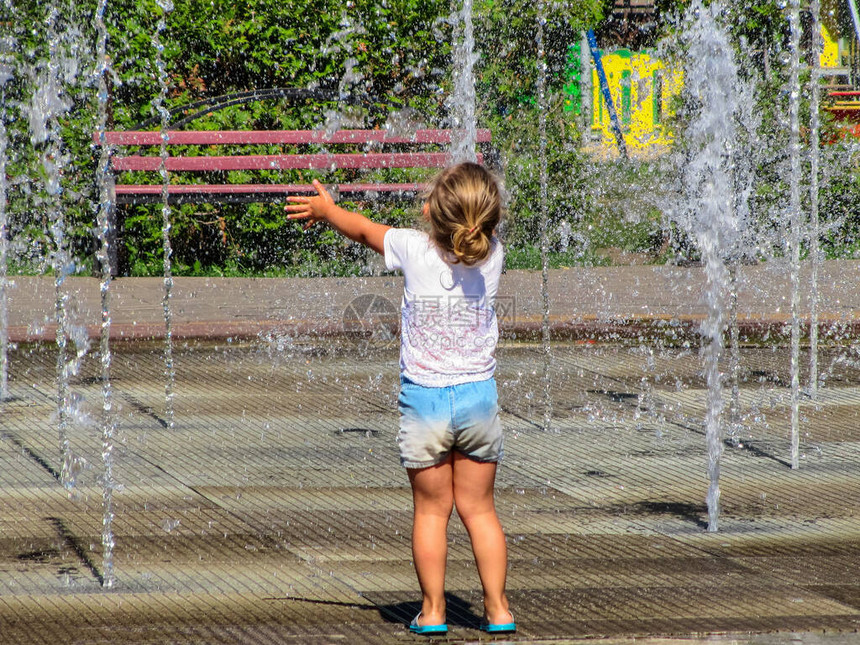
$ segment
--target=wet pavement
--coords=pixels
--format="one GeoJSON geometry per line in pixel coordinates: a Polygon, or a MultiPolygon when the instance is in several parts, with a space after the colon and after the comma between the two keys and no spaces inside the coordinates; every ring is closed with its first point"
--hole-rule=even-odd
{"type": "MultiPolygon", "coordinates": [[[[222,332],[177,334],[174,426],[167,415],[161,342],[115,343],[111,379],[116,427],[114,589],[103,589],[101,384],[97,345],[77,336],[82,363],[71,379],[69,440],[79,473],[71,496],[59,485],[60,455],[57,421],[56,351],[50,344],[21,344],[10,354],[10,399],[0,406],[0,643],[404,643],[425,641],[404,628],[418,608],[419,593],[410,556],[411,495],[396,453],[397,341],[372,326],[367,334],[343,334],[343,324],[368,316],[376,322],[391,315],[386,307],[343,313],[369,282],[315,284],[325,298],[286,282],[199,280],[197,296],[178,283],[177,321],[222,332]],[[309,330],[329,320],[330,336],[313,337],[309,330]],[[308,305],[289,308],[290,298],[308,305]]],[[[720,531],[707,532],[707,460],[703,424],[706,395],[697,344],[556,342],[550,366],[552,424],[545,429],[544,354],[538,346],[510,338],[500,345],[498,379],[507,453],[499,472],[497,501],[510,548],[509,596],[521,631],[494,642],[683,644],[689,642],[838,645],[860,641],[860,361],[850,338],[820,351],[823,385],[816,397],[801,400],[801,468],[792,472],[789,464],[789,354],[784,345],[743,347],[739,375],[734,424],[722,460],[720,531]]],[[[492,641],[479,631],[480,587],[464,529],[455,516],[451,524],[448,578],[450,642],[492,641]]],[[[158,324],[160,282],[130,282],[116,302],[138,303],[136,313],[114,309],[118,328],[158,324]]],[[[637,299],[616,297],[613,312],[584,312],[588,293],[574,290],[569,297],[570,319],[632,321],[637,299]]],[[[13,329],[33,335],[50,333],[50,312],[39,323],[35,309],[13,311],[13,329]]],[[[522,274],[516,313],[532,324],[538,298],[522,274]]],[[[828,310],[847,327],[858,309],[849,290],[828,310]]],[[[771,302],[750,298],[747,314],[777,322],[783,314],[771,302]]],[[[73,319],[85,329],[91,314],[87,287],[76,292],[73,319]]],[[[670,296],[661,301],[669,320],[702,314],[694,297],[683,312],[670,296]]],[[[37,304],[45,281],[33,278],[25,297],[37,304]]],[[[566,277],[553,274],[560,294],[566,277]]]]}
{"type": "MultiPolygon", "coordinates": [[[[175,426],[170,428],[165,413],[162,357],[158,344],[128,344],[115,352],[112,381],[117,427],[115,462],[115,589],[102,589],[100,400],[98,356],[87,356],[71,384],[76,409],[68,434],[80,469],[73,499],[60,487],[53,349],[24,345],[11,355],[13,399],[3,404],[0,449],[0,624],[3,643],[72,642],[158,643],[171,642],[414,642],[403,625],[417,610],[418,591],[410,560],[410,494],[395,453],[396,349],[279,340],[250,343],[182,344],[176,350],[175,426]]],[[[705,396],[697,352],[674,348],[652,356],[640,347],[555,345],[552,366],[553,425],[543,429],[543,355],[537,347],[507,342],[500,349],[500,385],[507,456],[499,472],[498,504],[510,545],[510,596],[521,630],[511,641],[538,642],[551,639],[782,632],[789,640],[792,632],[855,634],[860,625],[860,422],[860,374],[834,350],[822,355],[830,380],[815,401],[804,400],[801,468],[788,469],[788,362],[784,351],[748,348],[742,354],[738,444],[723,454],[720,532],[706,532],[706,454],[701,421],[705,396]]],[[[479,640],[480,589],[463,526],[452,521],[448,577],[450,638],[454,642],[479,640]]]]}
{"type": "MultiPolygon", "coordinates": [[[[274,330],[288,334],[338,335],[343,332],[345,313],[355,299],[370,295],[399,307],[402,290],[402,277],[329,278],[210,278],[176,277],[172,293],[173,337],[209,339],[251,339],[274,330]]],[[[611,340],[649,335],[667,339],[694,338],[708,311],[704,296],[706,277],[702,267],[644,265],[561,269],[548,272],[549,320],[555,338],[611,340]]],[[[789,266],[774,260],[766,264],[737,266],[737,319],[743,337],[785,337],[791,312],[789,266]]],[[[164,336],[162,278],[118,278],[110,284],[113,339],[145,339],[164,336]]],[[[860,261],[823,261],[818,278],[818,317],[824,339],[860,333],[860,261]]],[[[9,290],[11,340],[18,342],[56,339],[55,286],[52,278],[20,276],[9,290]]],[[[512,270],[502,275],[498,305],[502,332],[507,336],[539,338],[543,307],[540,271],[512,270]]],[[[85,330],[91,338],[99,337],[102,322],[99,281],[94,278],[72,277],[65,280],[63,291],[68,300],[69,325],[85,330]]],[[[810,269],[806,265],[801,273],[801,315],[808,320],[810,309],[810,269]]],[[[383,318],[397,325],[398,316],[383,318]]]]}

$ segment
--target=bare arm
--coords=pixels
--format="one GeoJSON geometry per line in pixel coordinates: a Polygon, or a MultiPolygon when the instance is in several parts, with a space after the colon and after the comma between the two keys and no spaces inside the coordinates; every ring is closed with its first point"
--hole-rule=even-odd
{"type": "Polygon", "coordinates": [[[292,203],[284,208],[288,213],[288,219],[307,219],[306,230],[316,221],[325,221],[343,235],[370,248],[380,254],[384,254],[384,234],[392,227],[371,221],[366,217],[358,213],[348,211],[336,205],[324,186],[318,181],[314,179],[313,184],[317,191],[318,195],[309,197],[299,196],[291,196],[287,199],[292,203]]]}

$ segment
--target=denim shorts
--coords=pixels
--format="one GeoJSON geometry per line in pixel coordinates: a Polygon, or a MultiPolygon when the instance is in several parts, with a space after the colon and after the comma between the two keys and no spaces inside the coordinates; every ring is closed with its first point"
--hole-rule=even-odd
{"type": "Polygon", "coordinates": [[[495,378],[443,387],[427,387],[419,385],[401,376],[401,386],[399,398],[400,429],[397,435],[401,464],[407,468],[426,468],[442,462],[453,448],[477,462],[497,462],[502,458],[503,450],[502,430],[498,412],[498,398],[495,378]]]}

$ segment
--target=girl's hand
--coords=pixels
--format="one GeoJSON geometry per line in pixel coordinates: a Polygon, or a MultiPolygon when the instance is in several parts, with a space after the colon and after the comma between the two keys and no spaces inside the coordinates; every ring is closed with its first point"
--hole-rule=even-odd
{"type": "Polygon", "coordinates": [[[390,227],[386,225],[373,222],[363,215],[355,212],[348,211],[336,205],[330,195],[319,181],[314,180],[313,185],[318,194],[314,196],[289,196],[288,201],[292,203],[284,208],[288,215],[288,219],[306,219],[305,230],[318,221],[325,221],[337,232],[384,255],[384,237],[386,232],[390,227]]]}
{"type": "Polygon", "coordinates": [[[328,221],[329,216],[336,206],[333,199],[322,184],[317,180],[313,180],[313,185],[319,195],[309,197],[301,196],[289,196],[287,200],[293,203],[286,206],[284,210],[289,213],[287,219],[308,219],[303,229],[308,230],[316,221],[328,221]]]}

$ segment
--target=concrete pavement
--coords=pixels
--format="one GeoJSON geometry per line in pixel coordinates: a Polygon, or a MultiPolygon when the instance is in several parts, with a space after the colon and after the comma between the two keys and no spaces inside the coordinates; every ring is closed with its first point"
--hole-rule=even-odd
{"type": "MultiPolygon", "coordinates": [[[[114,588],[105,590],[102,537],[103,391],[97,343],[87,344],[81,332],[98,335],[98,288],[95,280],[70,279],[69,312],[81,363],[72,365],[66,431],[76,482],[70,493],[61,486],[55,349],[51,343],[21,344],[9,354],[10,400],[0,403],[0,643],[424,643],[404,629],[420,598],[410,555],[410,493],[396,455],[397,339],[348,333],[363,316],[388,322],[393,311],[379,304],[398,301],[400,285],[394,278],[353,280],[245,280],[177,279],[174,306],[177,334],[171,427],[161,343],[141,340],[162,335],[161,280],[118,280],[112,285],[114,334],[139,342],[114,343],[111,389],[115,444],[114,588]]],[[[707,459],[703,425],[707,394],[698,351],[681,343],[553,343],[548,398],[543,351],[516,337],[541,320],[540,275],[509,271],[502,291],[517,298],[499,354],[498,378],[507,456],[499,469],[497,502],[510,549],[509,589],[520,632],[495,642],[679,643],[699,639],[717,643],[843,645],[860,641],[860,367],[851,330],[858,310],[857,263],[833,264],[822,283],[822,312],[833,341],[819,353],[822,390],[801,400],[801,459],[798,471],[789,469],[789,356],[783,344],[742,349],[737,394],[723,393],[736,412],[722,460],[720,531],[707,532],[707,459]],[[552,425],[542,425],[549,403],[552,425]]],[[[699,269],[633,267],[552,272],[553,328],[584,320],[587,334],[637,331],[645,324],[692,330],[704,313],[699,269]]],[[[449,642],[479,642],[480,588],[464,528],[454,517],[449,540],[449,642]]],[[[53,282],[39,278],[18,278],[12,291],[11,330],[15,342],[52,337],[53,282]]],[[[785,325],[787,275],[754,267],[740,292],[739,314],[779,332],[785,325]]]]}
{"type": "MultiPolygon", "coordinates": [[[[375,294],[397,305],[402,291],[402,277],[245,279],[241,278],[189,278],[175,277],[171,303],[175,338],[251,338],[274,329],[295,334],[333,335],[343,332],[343,319],[349,303],[362,295],[375,294]]],[[[677,337],[694,335],[708,311],[705,296],[706,276],[702,267],[630,266],[559,269],[549,272],[550,321],[555,338],[607,338],[656,333],[677,337]]],[[[743,334],[780,333],[790,318],[792,297],[787,265],[776,263],[738,267],[738,318],[743,334]]],[[[163,280],[159,278],[120,278],[110,284],[113,338],[139,339],[164,337],[163,280]]],[[[10,338],[15,342],[55,339],[55,288],[53,279],[42,277],[16,277],[10,289],[10,338]]],[[[822,330],[854,330],[860,318],[860,261],[829,261],[822,264],[819,280],[818,314],[822,330]]],[[[516,270],[505,273],[500,286],[501,326],[506,335],[532,335],[544,319],[540,272],[516,270]]],[[[100,283],[94,278],[68,277],[62,291],[68,298],[71,324],[86,329],[90,337],[98,337],[101,323],[100,283]]],[[[801,313],[807,320],[810,310],[809,267],[803,268],[801,313]]]]}

